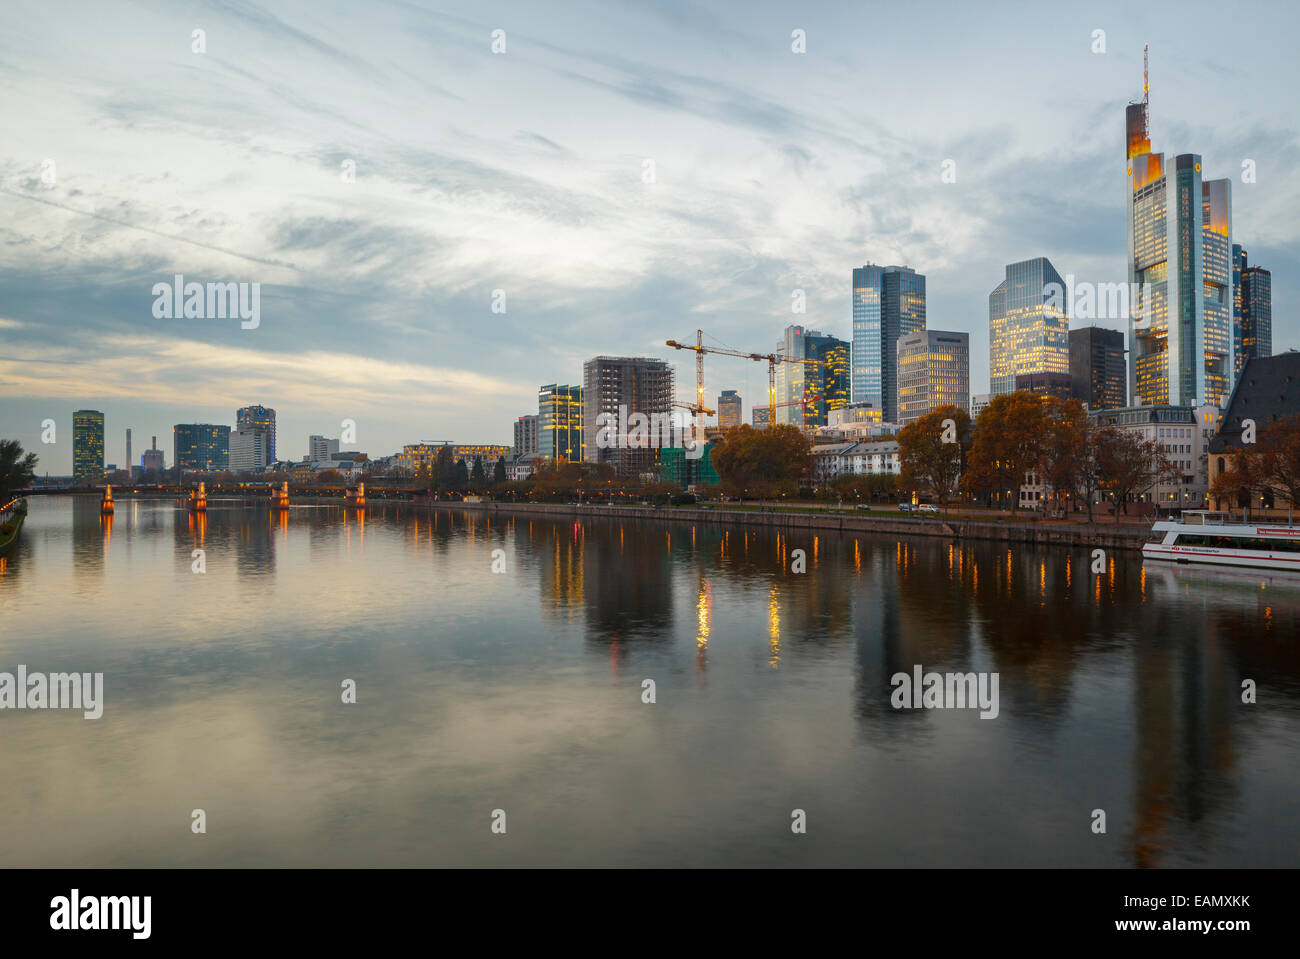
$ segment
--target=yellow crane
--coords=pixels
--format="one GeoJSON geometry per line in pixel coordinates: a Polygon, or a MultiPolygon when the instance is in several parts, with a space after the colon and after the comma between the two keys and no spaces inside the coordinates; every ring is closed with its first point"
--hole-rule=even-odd
{"type": "Polygon", "coordinates": [[[703,330],[697,330],[697,343],[693,345],[688,343],[680,343],[674,340],[666,340],[666,346],[681,350],[690,350],[696,352],[696,373],[697,399],[696,408],[703,409],[703,356],[708,353],[744,358],[759,362],[767,361],[769,368],[769,425],[775,425],[775,411],[778,406],[775,399],[776,387],[776,367],[778,363],[793,363],[817,366],[825,365],[824,361],[811,359],[801,359],[790,357],[777,353],[762,354],[739,351],[725,348],[704,346],[702,342],[703,330]]]}

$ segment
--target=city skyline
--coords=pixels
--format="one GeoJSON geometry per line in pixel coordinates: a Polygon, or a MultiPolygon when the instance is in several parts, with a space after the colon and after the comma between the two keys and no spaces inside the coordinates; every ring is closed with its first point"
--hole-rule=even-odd
{"type": "MultiPolygon", "coordinates": [[[[852,19],[758,4],[743,25],[679,7],[553,20],[521,6],[468,17],[381,5],[371,25],[336,12],[286,8],[277,19],[229,9],[205,15],[206,53],[191,52],[189,16],[151,13],[146,30],[128,14],[52,49],[40,10],[0,41],[0,61],[14,72],[16,97],[0,109],[8,127],[31,131],[0,155],[0,430],[41,455],[41,473],[71,474],[71,443],[40,444],[41,422],[67,423],[81,407],[105,411],[105,461],[123,462],[125,430],[165,437],[177,423],[231,422],[230,411],[254,401],[283,411],[279,428],[294,448],[309,434],[337,435],[342,419],[357,421],[357,448],[384,452],[432,435],[464,442],[511,442],[507,424],[534,408],[537,384],[576,382],[584,360],[602,354],[659,356],[675,368],[679,400],[693,392],[689,366],[661,344],[696,327],[740,349],[764,349],[791,322],[852,339],[845,273],[864,262],[908,264],[927,277],[927,325],[971,335],[971,392],[986,389],[987,329],[981,306],[1005,264],[1040,255],[1088,282],[1126,279],[1120,113],[1140,94],[1142,42],[1152,44],[1152,141],[1170,157],[1195,150],[1214,176],[1232,176],[1232,239],[1273,275],[1273,352],[1297,346],[1294,237],[1300,198],[1282,173],[1298,121],[1282,82],[1285,30],[1254,39],[1204,36],[1195,21],[1103,7],[1066,29],[956,8],[942,10],[953,29],[885,51],[868,105],[857,105],[852,19]],[[261,324],[153,317],[153,284],[179,273],[193,280],[262,283],[261,324]],[[367,55],[367,30],[414,29],[404,75],[367,55]],[[974,45],[988,53],[986,75],[971,78],[947,52],[974,45]],[[1001,62],[1013,50],[1043,61],[1042,81],[1024,86],[1025,61],[1001,62]],[[100,74],[124,93],[108,99],[79,87],[100,74]],[[44,110],[19,114],[22,92],[40,89],[44,110]],[[807,54],[790,51],[791,29],[807,30],[807,54]],[[488,49],[498,26],[510,36],[504,55],[488,49]],[[92,44],[103,40],[125,54],[105,61],[92,44]],[[1258,182],[1240,182],[1245,159],[1258,164],[1258,182]],[[1093,53],[1092,31],[1106,29],[1106,53],[1093,53]],[[806,313],[791,314],[793,291],[804,292],[806,313]],[[1239,84],[1249,68],[1250,96],[1242,110],[1239,84]],[[425,124],[428,98],[446,123],[425,124]],[[291,67],[291,85],[275,79],[280,61],[291,67]],[[431,47],[443,68],[422,71],[431,47]],[[366,108],[392,99],[394,113],[366,108]],[[51,86],[54,71],[76,82],[51,86]]],[[[763,401],[766,377],[759,365],[708,361],[706,387],[763,401]]]]}

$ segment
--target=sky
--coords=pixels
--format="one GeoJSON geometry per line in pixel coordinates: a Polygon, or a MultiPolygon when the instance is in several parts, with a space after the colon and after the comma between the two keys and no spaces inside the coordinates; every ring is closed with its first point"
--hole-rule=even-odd
{"type": "MultiPolygon", "coordinates": [[[[278,456],[301,459],[310,434],[339,436],[343,420],[356,421],[357,448],[378,457],[423,440],[510,444],[514,419],[535,410],[538,385],[581,382],[583,361],[599,354],[655,356],[674,363],[680,397],[694,393],[694,356],[665,347],[668,338],[769,352],[791,322],[849,339],[851,270],[866,263],[906,264],[927,276],[928,328],[970,333],[973,393],[988,390],[988,297],[1008,263],[1041,255],[1081,282],[1126,282],[1124,105],[1141,96],[1143,42],[1150,42],[1152,150],[1202,155],[1205,177],[1232,177],[1233,239],[1273,275],[1274,352],[1300,346],[1293,304],[1300,293],[1300,179],[1292,174],[1300,122],[1294,96],[1299,9],[1289,3],[1090,5],[931,3],[470,3],[8,2],[0,52],[0,433],[40,455],[39,474],[70,473],[72,411],[86,407],[106,413],[106,462],[123,465],[129,426],[136,460],[155,434],[170,466],[173,423],[233,423],[237,407],[259,403],[278,410],[278,456]],[[245,330],[238,319],[155,316],[154,284],[186,281],[261,284],[259,325],[245,330]],[[804,290],[807,313],[792,314],[793,291],[804,290]],[[55,420],[55,443],[42,443],[44,420],[55,420]]],[[[766,394],[766,365],[716,355],[706,359],[706,396],[736,388],[749,408],[766,394]]]]}

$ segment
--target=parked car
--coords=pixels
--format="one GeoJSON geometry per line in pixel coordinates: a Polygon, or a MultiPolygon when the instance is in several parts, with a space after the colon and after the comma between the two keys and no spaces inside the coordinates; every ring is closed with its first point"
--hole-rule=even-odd
{"type": "Polygon", "coordinates": [[[920,511],[926,513],[937,513],[941,512],[938,506],[931,504],[922,504],[919,508],[920,511]]]}
{"type": "Polygon", "coordinates": [[[898,506],[898,510],[904,512],[912,512],[916,510],[916,508],[913,504],[909,503],[899,503],[898,506]]]}
{"type": "Polygon", "coordinates": [[[870,510],[871,506],[868,504],[860,503],[855,507],[860,510],[870,510]]]}

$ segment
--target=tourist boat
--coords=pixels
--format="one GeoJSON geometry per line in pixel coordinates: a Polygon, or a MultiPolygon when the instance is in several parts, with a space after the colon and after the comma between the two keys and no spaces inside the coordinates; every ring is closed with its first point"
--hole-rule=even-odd
{"type": "Polygon", "coordinates": [[[1180,563],[1199,563],[1285,570],[1300,570],[1300,526],[1289,523],[1271,524],[1245,521],[1235,522],[1228,513],[1211,511],[1188,511],[1177,521],[1155,522],[1152,533],[1163,537],[1159,541],[1146,543],[1142,549],[1144,558],[1172,561],[1180,563]]]}
{"type": "Polygon", "coordinates": [[[25,499],[17,498],[0,507],[0,550],[5,550],[16,542],[20,531],[27,514],[27,503],[25,499]]]}

